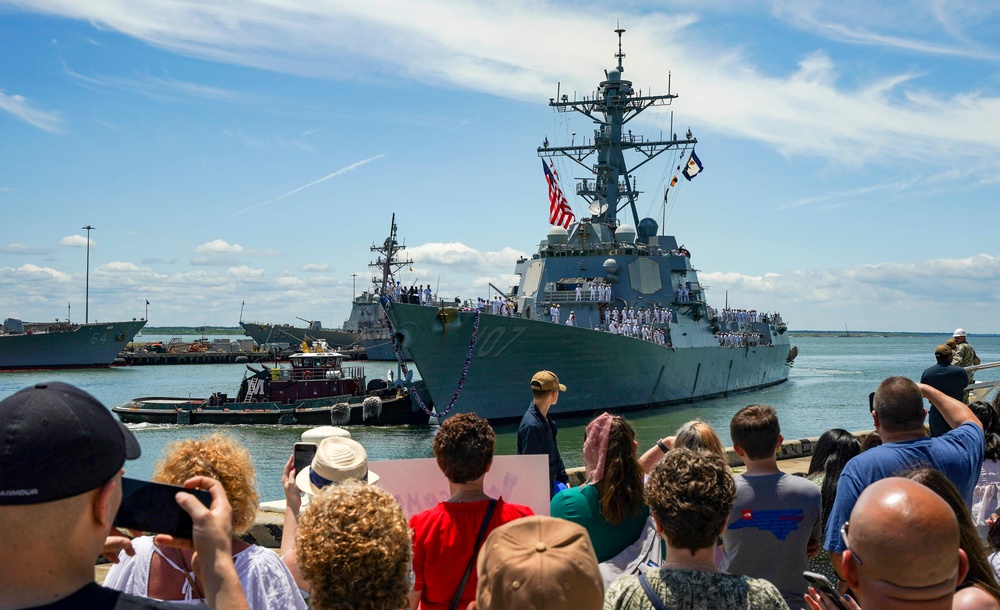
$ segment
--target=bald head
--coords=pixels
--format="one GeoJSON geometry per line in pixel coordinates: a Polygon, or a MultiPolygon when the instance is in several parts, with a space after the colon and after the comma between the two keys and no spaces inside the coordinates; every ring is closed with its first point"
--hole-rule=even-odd
{"type": "Polygon", "coordinates": [[[943,499],[930,489],[912,480],[895,477],[877,481],[864,490],[851,513],[847,534],[849,550],[854,559],[845,562],[845,575],[852,589],[856,591],[862,607],[890,608],[894,607],[949,608],[956,585],[963,579],[968,566],[963,552],[959,550],[959,527],[953,511],[943,499]]]}

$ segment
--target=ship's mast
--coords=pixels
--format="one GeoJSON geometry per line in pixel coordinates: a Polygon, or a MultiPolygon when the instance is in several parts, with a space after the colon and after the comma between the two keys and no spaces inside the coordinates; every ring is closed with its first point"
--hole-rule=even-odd
{"type": "Polygon", "coordinates": [[[370,250],[379,254],[377,260],[369,264],[371,268],[381,271],[382,277],[373,276],[372,283],[380,286],[380,294],[385,295],[389,294],[390,278],[394,277],[395,273],[405,266],[414,264],[412,260],[400,260],[396,257],[406,247],[397,242],[396,236],[397,228],[395,221],[395,213],[392,217],[390,233],[381,246],[377,245],[370,246],[370,250]]]}
{"type": "Polygon", "coordinates": [[[615,30],[618,37],[617,67],[608,73],[596,93],[581,100],[570,100],[566,94],[551,99],[549,104],[559,112],[576,111],[592,119],[597,126],[592,142],[585,138],[583,144],[560,147],[549,147],[547,138],[538,151],[540,158],[564,156],[575,162],[593,175],[593,179],[582,178],[577,185],[576,193],[588,202],[590,213],[595,222],[617,225],[617,214],[629,205],[635,224],[639,222],[636,200],[639,193],[632,175],[635,170],[667,150],[686,150],[698,143],[689,130],[683,139],[678,139],[675,133],[670,139],[646,140],[641,135],[623,134],[623,126],[649,107],[668,105],[677,95],[669,93],[657,96],[636,94],[630,81],[622,79],[624,54],[622,50],[621,40],[624,29],[619,28],[615,30]],[[637,152],[641,157],[633,167],[627,167],[624,154],[626,150],[637,152]]]}

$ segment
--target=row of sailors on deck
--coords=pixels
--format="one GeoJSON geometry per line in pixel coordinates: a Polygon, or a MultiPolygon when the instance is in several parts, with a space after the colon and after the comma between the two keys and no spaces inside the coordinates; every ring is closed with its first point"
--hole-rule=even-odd
{"type": "Polygon", "coordinates": [[[394,301],[401,302],[404,294],[409,295],[409,301],[418,303],[422,305],[433,305],[433,298],[432,291],[429,284],[427,286],[421,285],[418,287],[410,286],[409,288],[403,287],[400,281],[397,281],[390,286],[389,290],[394,301]]]}
{"type": "Polygon", "coordinates": [[[604,322],[606,326],[610,326],[610,322],[633,323],[637,321],[644,324],[649,325],[656,323],[661,324],[668,324],[674,322],[674,315],[671,309],[654,305],[652,308],[641,308],[637,311],[633,307],[625,308],[609,308],[604,311],[604,322]]]}
{"type": "Polygon", "coordinates": [[[496,295],[490,302],[480,297],[477,297],[477,311],[483,311],[489,307],[490,311],[493,315],[509,316],[513,313],[516,313],[516,307],[514,303],[496,295]]]}
{"type": "Polygon", "coordinates": [[[644,324],[640,325],[637,321],[631,323],[627,322],[619,323],[612,320],[607,327],[607,332],[614,334],[640,339],[662,345],[670,346],[671,345],[668,333],[662,328],[657,328],[644,324]]]}
{"type": "Polygon", "coordinates": [[[762,344],[763,335],[758,332],[740,332],[725,331],[715,334],[720,346],[727,347],[754,347],[762,344]]]}
{"type": "MultiPolygon", "coordinates": [[[[586,300],[595,301],[608,302],[612,300],[612,294],[611,285],[604,283],[599,283],[591,282],[589,285],[589,298],[586,300]]],[[[575,301],[584,301],[584,290],[582,284],[578,284],[575,289],[575,301]]]]}
{"type": "Polygon", "coordinates": [[[780,313],[770,313],[758,312],[755,310],[734,309],[728,308],[720,310],[708,306],[710,316],[718,317],[721,322],[726,323],[735,321],[742,326],[747,324],[760,322],[777,325],[782,323],[782,319],[780,313]]]}
{"type": "Polygon", "coordinates": [[[740,326],[755,323],[764,322],[765,314],[756,310],[734,309],[724,309],[717,313],[721,321],[726,322],[736,321],[740,326]]]}

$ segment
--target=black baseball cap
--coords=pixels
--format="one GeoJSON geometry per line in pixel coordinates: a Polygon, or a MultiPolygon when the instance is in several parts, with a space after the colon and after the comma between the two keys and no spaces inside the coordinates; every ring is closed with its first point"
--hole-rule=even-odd
{"type": "Polygon", "coordinates": [[[122,467],[126,459],[136,459],[141,455],[137,438],[100,402],[85,391],[66,383],[53,381],[22,389],[0,402],[0,505],[29,505],[64,499],[98,488],[112,478],[122,467]]]}

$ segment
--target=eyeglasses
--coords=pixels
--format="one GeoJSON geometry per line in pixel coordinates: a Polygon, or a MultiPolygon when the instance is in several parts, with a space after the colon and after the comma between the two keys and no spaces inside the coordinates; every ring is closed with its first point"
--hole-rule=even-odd
{"type": "Polygon", "coordinates": [[[874,403],[875,393],[873,390],[868,396],[868,400],[869,404],[870,412],[874,412],[874,403]]]}
{"type": "Polygon", "coordinates": [[[851,551],[851,556],[856,560],[859,565],[863,565],[863,561],[861,559],[856,553],[856,551],[852,550],[848,541],[848,531],[849,521],[845,521],[840,530],[841,537],[845,547],[845,550],[851,551]]]}

